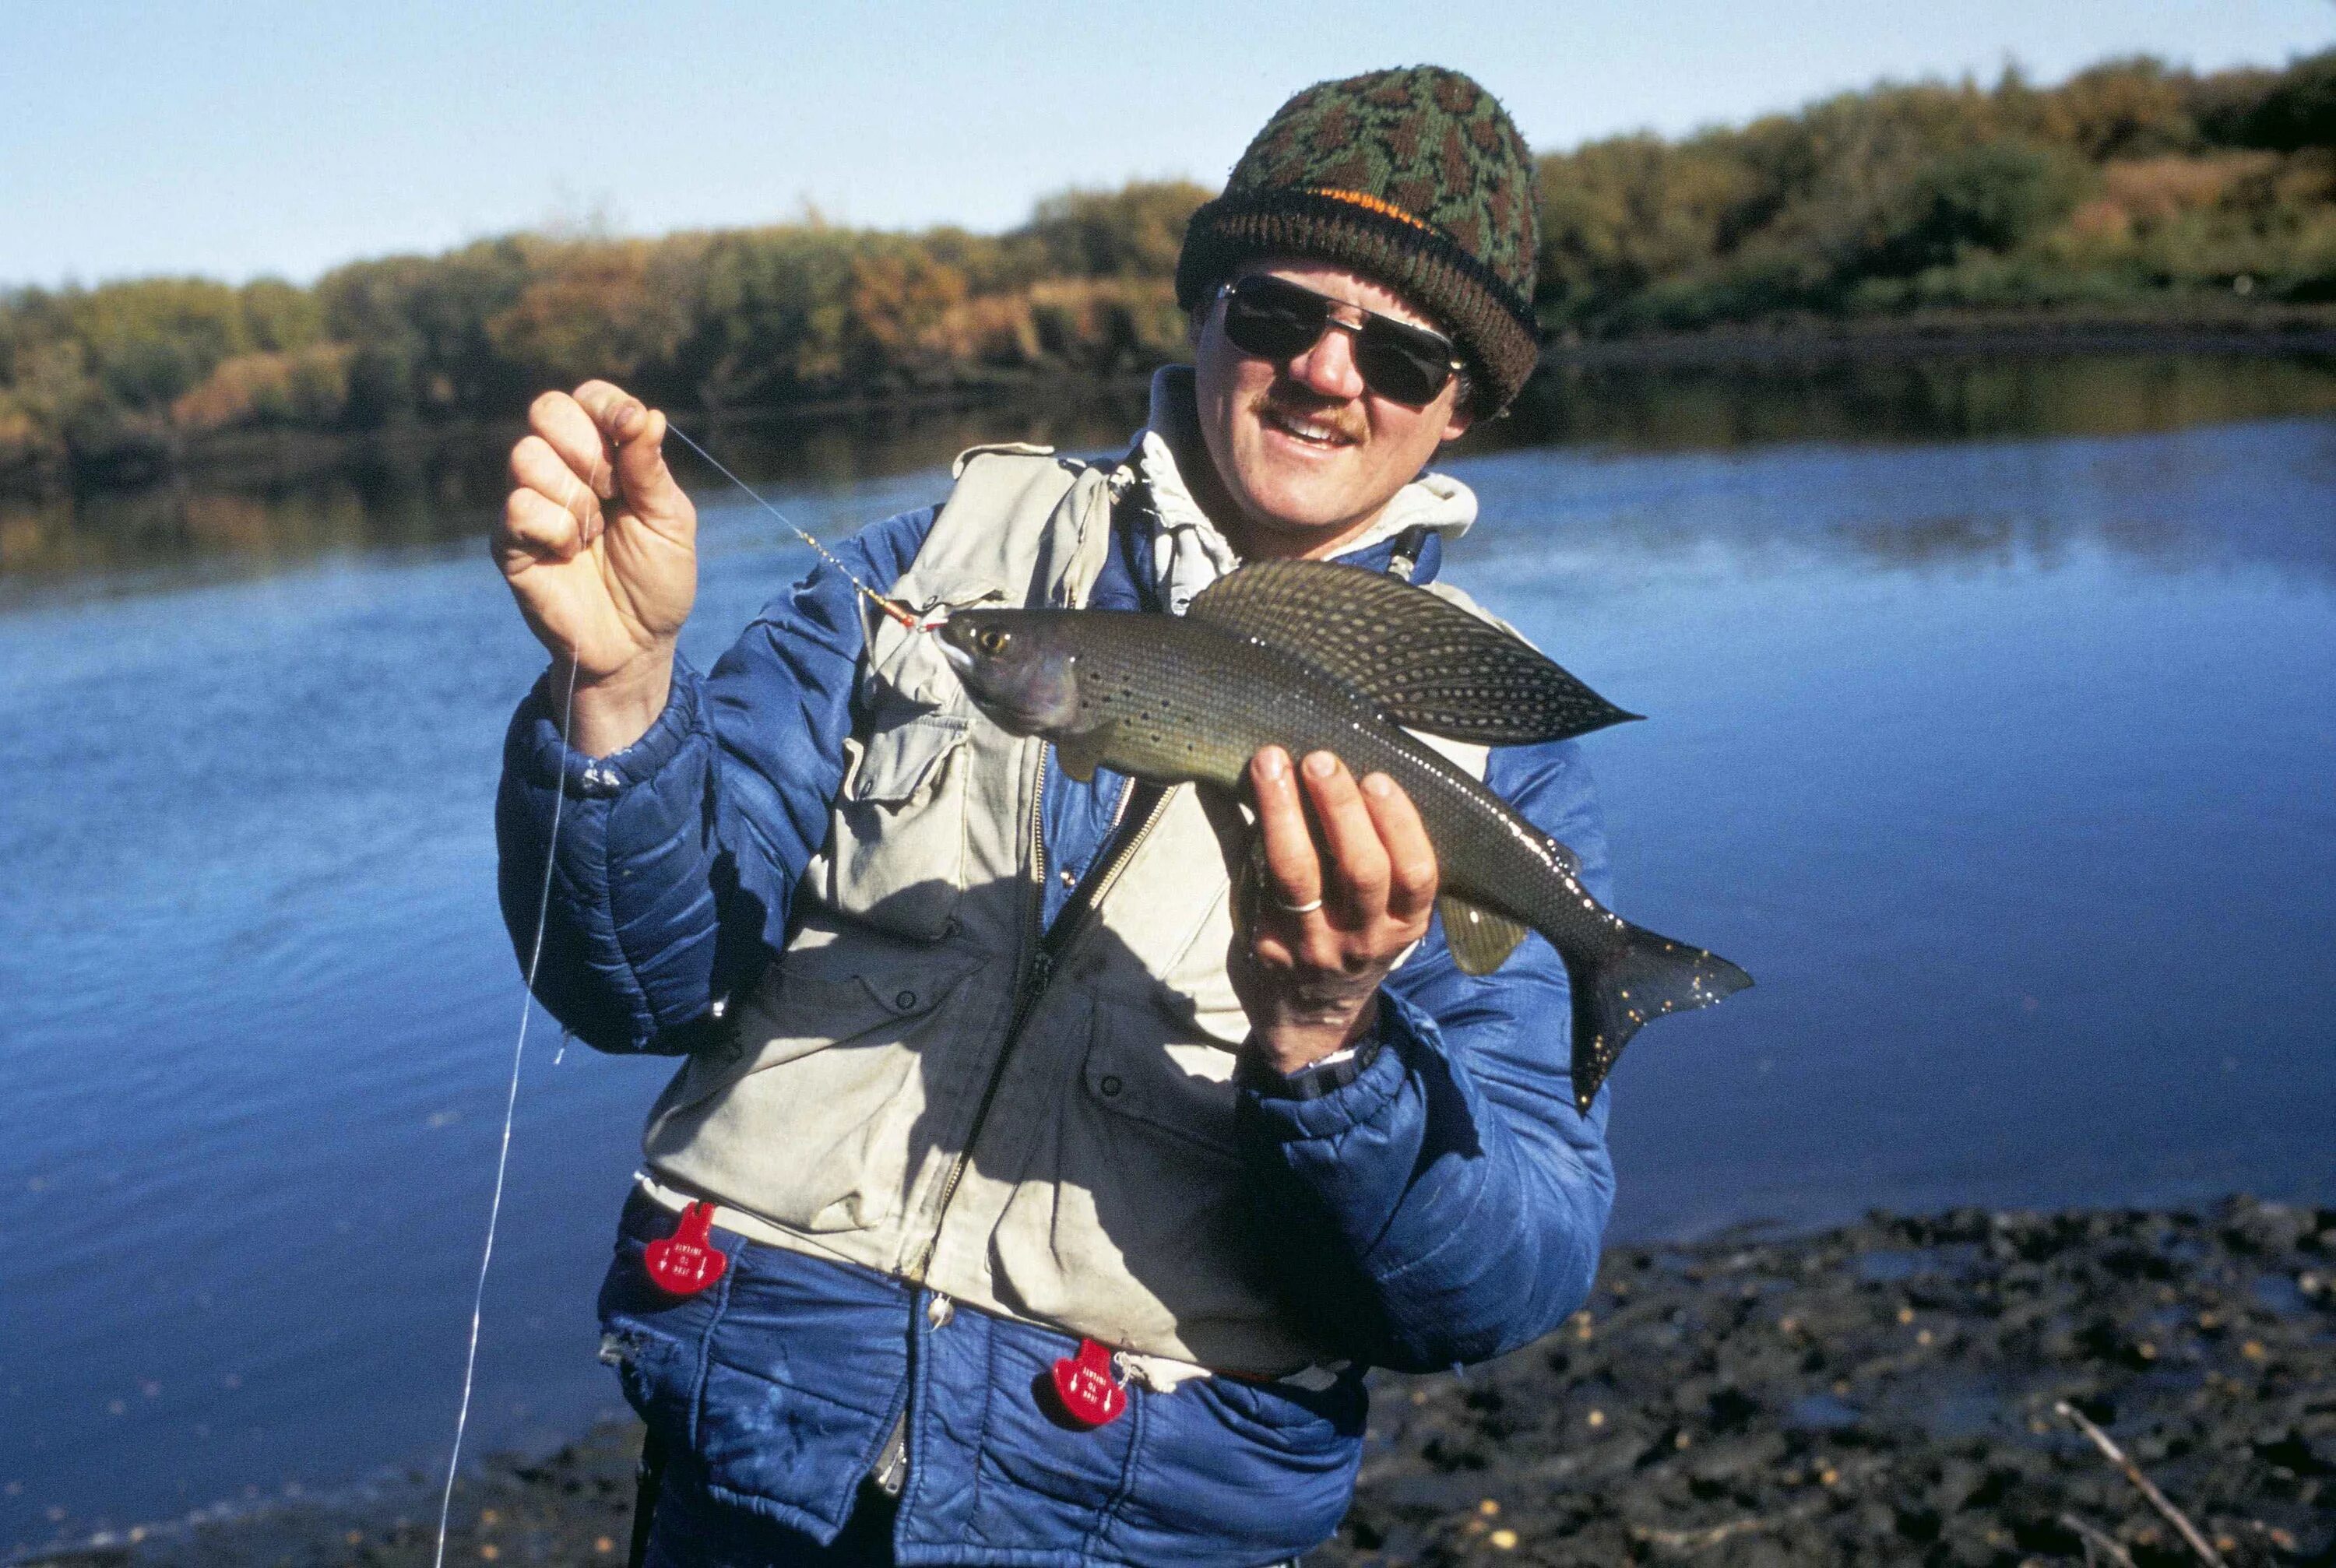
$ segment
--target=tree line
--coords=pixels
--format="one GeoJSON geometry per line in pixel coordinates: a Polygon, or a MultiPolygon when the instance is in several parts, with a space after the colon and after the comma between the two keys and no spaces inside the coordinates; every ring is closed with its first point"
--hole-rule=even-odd
{"type": "MultiPolygon", "coordinates": [[[[606,375],[677,409],[721,411],[1143,369],[1179,354],[1185,339],[1171,282],[1184,221],[1210,191],[1181,180],[1052,196],[1007,234],[859,230],[818,220],[645,239],[525,233],[337,268],[310,286],[165,278],[0,294],[0,475],[147,470],[205,438],[242,430],[360,431],[513,414],[539,389],[606,375]]],[[[1752,122],[1671,140],[1648,134],[1607,138],[1536,161],[1543,246],[1534,305],[1547,332],[1570,337],[1945,312],[2175,316],[2336,300],[2336,49],[2273,68],[2196,73],[2144,57],[2105,63],[2049,87],[2008,70],[1996,83],[1883,84],[1752,122]]]]}
{"type": "Polygon", "coordinates": [[[2278,69],[2241,69],[2200,75],[2144,57],[2107,63],[2041,89],[2010,69],[1995,83],[1885,86],[1673,141],[1645,135],[1607,139],[1538,161],[1543,245],[1536,305],[1546,326],[1595,336],[1737,323],[1950,311],[2194,314],[2205,301],[2321,303],[2336,297],[2336,49],[2278,69]]]}

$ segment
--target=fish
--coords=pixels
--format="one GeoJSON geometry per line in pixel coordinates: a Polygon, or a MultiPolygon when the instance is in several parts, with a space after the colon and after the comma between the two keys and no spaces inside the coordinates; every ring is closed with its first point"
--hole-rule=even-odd
{"type": "Polygon", "coordinates": [[[1098,766],[1164,786],[1187,784],[1238,798],[1253,755],[1270,744],[1299,757],[1321,749],[1337,755],[1358,777],[1383,772],[1410,796],[1439,859],[1439,912],[1455,964],[1472,976],[1496,970],[1532,931],[1561,955],[1572,987],[1572,1078],[1576,1108],[1585,1115],[1627,1042],[1652,1018],[1709,1006],[1753,983],[1745,970],[1709,951],[1638,927],[1603,906],[1581,884],[1575,855],[1410,730],[1490,745],[1561,739],[1639,717],[1611,704],[1507,629],[1387,574],[1336,563],[1277,560],[1239,567],[1195,597],[1183,618],[1127,610],[952,609],[936,628],[942,651],[978,710],[1009,734],[1047,739],[1069,776],[1089,781],[1098,766]]]}

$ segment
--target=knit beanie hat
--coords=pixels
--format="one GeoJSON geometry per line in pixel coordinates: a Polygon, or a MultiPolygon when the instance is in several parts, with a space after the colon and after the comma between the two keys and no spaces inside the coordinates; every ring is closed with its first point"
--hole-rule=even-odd
{"type": "Polygon", "coordinates": [[[1402,293],[1457,341],[1470,367],[1477,412],[1493,413],[1514,397],[1535,365],[1539,342],[1531,304],[1538,238],[1532,155],[1511,119],[1492,95],[1464,73],[1418,65],[1319,83],[1291,97],[1269,121],[1233,168],[1223,194],[1196,209],[1186,229],[1175,278],[1179,305],[1190,313],[1247,259],[1270,255],[1332,261],[1402,293]]]}

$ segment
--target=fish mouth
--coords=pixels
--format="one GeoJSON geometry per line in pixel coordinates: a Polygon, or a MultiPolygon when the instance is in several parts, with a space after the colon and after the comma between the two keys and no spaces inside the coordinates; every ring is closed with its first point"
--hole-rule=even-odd
{"type": "Polygon", "coordinates": [[[977,662],[974,655],[959,646],[946,636],[936,634],[941,653],[953,670],[961,677],[973,668],[977,662]]]}

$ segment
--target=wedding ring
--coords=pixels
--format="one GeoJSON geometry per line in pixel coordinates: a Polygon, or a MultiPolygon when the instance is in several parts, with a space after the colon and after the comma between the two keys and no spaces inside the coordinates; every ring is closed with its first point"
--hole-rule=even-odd
{"type": "Polygon", "coordinates": [[[1289,904],[1278,899],[1271,900],[1276,908],[1291,914],[1301,914],[1314,911],[1323,907],[1323,899],[1319,896],[1309,901],[1300,904],[1289,904]]]}

